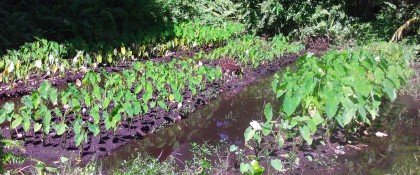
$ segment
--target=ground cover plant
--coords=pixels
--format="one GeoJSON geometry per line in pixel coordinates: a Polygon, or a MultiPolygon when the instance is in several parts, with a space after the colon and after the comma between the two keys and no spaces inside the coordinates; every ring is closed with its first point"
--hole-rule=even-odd
{"type": "Polygon", "coordinates": [[[167,63],[156,63],[149,61],[144,63],[136,62],[133,69],[128,69],[118,73],[103,73],[88,72],[82,81],[75,84],[70,84],[63,90],[58,90],[45,81],[36,91],[29,95],[23,96],[19,108],[12,102],[5,103],[1,111],[0,119],[1,123],[8,121],[11,138],[16,138],[15,134],[20,134],[24,140],[26,135],[42,131],[42,143],[46,144],[45,138],[52,132],[59,136],[64,134],[63,143],[67,142],[66,135],[73,131],[75,147],[79,147],[88,140],[87,136],[88,132],[92,132],[93,136],[97,136],[103,131],[111,130],[116,131],[125,120],[130,126],[134,117],[149,112],[152,108],[159,107],[167,111],[171,105],[180,108],[183,103],[183,92],[188,89],[191,93],[191,98],[203,89],[205,85],[221,78],[222,74],[220,69],[206,66],[201,66],[190,60],[174,61],[167,63]],[[19,128],[23,128],[23,133],[18,132],[19,128]]]}
{"type": "Polygon", "coordinates": [[[243,67],[250,65],[254,68],[258,67],[262,64],[271,62],[275,59],[288,54],[297,53],[303,49],[302,45],[298,43],[289,43],[286,37],[281,35],[277,35],[273,37],[268,41],[256,36],[252,35],[246,35],[230,42],[226,46],[218,48],[213,51],[206,54],[202,52],[197,54],[196,59],[208,59],[212,60],[227,59],[231,59],[238,63],[243,67]]]}
{"type": "MultiPolygon", "coordinates": [[[[296,64],[275,76],[272,87],[279,105],[268,104],[263,107],[264,119],[251,122],[244,134],[245,146],[230,146],[226,162],[234,155],[239,161],[230,170],[235,173],[252,174],[276,173],[284,173],[296,164],[293,160],[300,147],[310,148],[326,144],[325,139],[335,132],[344,133],[345,142],[380,119],[383,102],[394,102],[402,87],[409,83],[409,89],[416,92],[415,80],[409,80],[412,74],[410,68],[418,68],[419,5],[416,1],[406,0],[347,1],[329,0],[292,1],[288,0],[152,0],[106,1],[90,0],[56,1],[43,0],[39,1],[2,1],[0,8],[0,128],[6,139],[0,139],[0,148],[26,155],[15,143],[21,142],[33,152],[50,147],[51,154],[61,146],[62,150],[77,151],[79,161],[92,150],[103,153],[110,147],[118,147],[130,140],[140,138],[167,123],[175,123],[198,106],[203,105],[220,91],[237,91],[299,58],[296,64]],[[269,154],[268,148],[273,152],[284,149],[290,151],[285,157],[269,154]],[[95,147],[95,142],[113,145],[106,148],[95,147]],[[126,137],[123,143],[117,139],[126,137]],[[325,53],[330,47],[334,50],[325,53]]],[[[228,170],[230,164],[220,160],[218,165],[212,165],[210,160],[198,153],[200,158],[194,157],[193,163],[184,170],[178,170],[170,165],[138,158],[130,164],[125,164],[125,170],[132,174],[157,172],[195,174],[214,173],[212,166],[228,170]]],[[[10,153],[0,153],[0,163],[21,163],[25,160],[10,153]]],[[[36,173],[59,172],[34,159],[39,166],[36,173]]],[[[72,174],[101,172],[100,168],[89,165],[86,169],[81,168],[72,174]]],[[[65,167],[64,174],[73,172],[65,167]]],[[[73,162],[62,157],[61,162],[73,162]]],[[[13,173],[22,173],[24,169],[19,169],[13,173]]]]}
{"type": "MultiPolygon", "coordinates": [[[[357,131],[371,125],[373,121],[378,120],[380,107],[384,99],[392,102],[396,99],[398,90],[405,85],[412,74],[409,64],[414,55],[403,47],[398,45],[382,43],[381,49],[375,50],[375,44],[361,49],[329,52],[319,58],[311,54],[303,56],[298,60],[294,68],[288,68],[281,76],[276,74],[276,78],[272,83],[272,88],[278,99],[282,102],[280,106],[272,106],[268,103],[264,108],[265,121],[261,123],[254,121],[244,134],[245,140],[253,149],[260,150],[261,143],[266,137],[271,136],[275,138],[273,142],[280,150],[284,145],[286,140],[292,139],[293,144],[313,144],[313,135],[319,134],[324,138],[329,138],[332,132],[337,129],[343,129],[347,139],[357,131]],[[388,47],[385,51],[381,50],[388,47]]],[[[251,174],[260,174],[265,170],[257,163],[260,157],[257,153],[250,161],[241,164],[241,172],[251,174]]],[[[282,160],[274,157],[271,161],[272,167],[279,171],[284,171],[282,160]]]]}
{"type": "Polygon", "coordinates": [[[71,46],[44,39],[39,39],[32,43],[28,43],[24,45],[18,50],[10,50],[7,54],[3,56],[0,62],[0,81],[4,83],[11,83],[19,80],[28,81],[29,77],[38,75],[45,76],[57,73],[62,76],[69,70],[74,72],[78,70],[97,67],[103,65],[118,65],[118,63],[130,62],[142,59],[149,59],[155,57],[161,57],[173,51],[182,50],[189,50],[206,46],[215,47],[223,45],[229,39],[238,35],[243,31],[243,27],[239,24],[235,23],[227,23],[221,26],[202,25],[199,21],[182,23],[174,27],[174,34],[170,33],[162,39],[154,37],[155,34],[143,36],[145,39],[127,46],[123,45],[110,51],[102,50],[98,50],[94,52],[78,51],[74,54],[69,54],[71,46]]]}

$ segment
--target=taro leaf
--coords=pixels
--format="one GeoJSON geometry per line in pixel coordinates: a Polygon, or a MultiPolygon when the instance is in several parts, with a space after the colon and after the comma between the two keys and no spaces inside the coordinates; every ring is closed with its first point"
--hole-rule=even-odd
{"type": "Polygon", "coordinates": [[[112,128],[112,119],[109,115],[108,112],[104,111],[103,112],[103,116],[106,130],[110,130],[108,129],[112,128]]]}
{"type": "Polygon", "coordinates": [[[34,126],[34,132],[37,132],[41,129],[42,125],[43,124],[37,123],[35,123],[34,126]]]}
{"type": "Polygon", "coordinates": [[[343,127],[350,123],[353,119],[355,116],[357,110],[357,106],[348,98],[343,97],[341,100],[341,102],[343,106],[343,110],[342,121],[343,127]]]}
{"type": "Polygon", "coordinates": [[[254,160],[252,162],[251,160],[251,165],[253,173],[253,175],[262,175],[264,171],[263,167],[260,166],[258,162],[259,161],[254,160]]]}
{"type": "Polygon", "coordinates": [[[135,115],[139,115],[141,111],[141,103],[137,100],[136,100],[132,103],[133,105],[133,114],[135,115]]]}
{"type": "Polygon", "coordinates": [[[57,105],[58,101],[58,90],[54,88],[50,90],[49,93],[49,97],[54,106],[57,105]]]}
{"type": "Polygon", "coordinates": [[[284,145],[284,138],[279,134],[277,135],[278,143],[279,148],[282,148],[284,145]]]}
{"type": "Polygon", "coordinates": [[[142,109],[143,113],[147,113],[149,110],[148,105],[147,104],[143,104],[142,107],[142,109]]]}
{"type": "Polygon", "coordinates": [[[24,105],[25,106],[30,109],[34,108],[33,107],[33,104],[32,97],[28,95],[24,95],[26,96],[22,97],[21,101],[24,105]]]}
{"type": "Polygon", "coordinates": [[[329,119],[333,118],[336,114],[339,106],[340,101],[339,96],[338,98],[337,93],[335,93],[326,89],[324,92],[324,94],[326,97],[326,104],[325,111],[329,119]]]}
{"type": "Polygon", "coordinates": [[[272,90],[275,92],[277,91],[277,87],[279,83],[278,78],[277,80],[277,76],[271,83],[272,90]]]}
{"type": "Polygon", "coordinates": [[[241,162],[240,165],[240,172],[244,174],[247,172],[251,171],[251,165],[250,164],[241,162]]]}
{"type": "Polygon", "coordinates": [[[264,110],[264,114],[266,118],[267,122],[271,122],[272,120],[273,114],[272,107],[270,103],[269,103],[265,105],[264,110]]]}
{"type": "Polygon", "coordinates": [[[86,94],[84,98],[85,105],[88,107],[90,107],[92,103],[91,104],[92,97],[90,95],[86,94]]]}
{"type": "Polygon", "coordinates": [[[310,129],[311,133],[315,133],[317,130],[317,126],[314,120],[310,120],[306,123],[307,125],[306,126],[310,129]]]}
{"type": "Polygon", "coordinates": [[[143,86],[141,83],[139,84],[135,87],[134,92],[135,94],[139,94],[143,88],[143,86]]]}
{"type": "Polygon", "coordinates": [[[175,97],[173,94],[170,94],[168,98],[170,101],[174,101],[175,97]]]}
{"type": "Polygon", "coordinates": [[[54,125],[54,128],[56,132],[56,134],[60,136],[61,135],[66,131],[67,127],[68,126],[64,123],[60,123],[62,124],[58,124],[54,125]]]}
{"type": "Polygon", "coordinates": [[[75,142],[76,147],[80,146],[82,142],[83,142],[85,137],[84,138],[84,133],[83,132],[78,134],[77,134],[74,136],[75,142]]]}
{"type": "Polygon", "coordinates": [[[4,104],[3,107],[5,114],[9,114],[13,112],[15,105],[13,102],[8,102],[4,104]]]}
{"type": "Polygon", "coordinates": [[[6,119],[7,115],[4,109],[0,109],[0,124],[2,124],[6,119]]]}
{"type": "Polygon", "coordinates": [[[373,89],[372,85],[369,82],[366,78],[364,79],[359,79],[354,82],[354,90],[358,93],[359,93],[365,97],[366,97],[370,94],[373,89]]]}
{"type": "Polygon", "coordinates": [[[152,97],[153,93],[153,88],[151,84],[149,83],[147,83],[146,86],[145,91],[143,95],[143,98],[142,98],[144,102],[145,102],[149,101],[152,97]]]}
{"type": "Polygon", "coordinates": [[[27,119],[26,116],[23,120],[22,126],[25,132],[29,132],[31,121],[29,117],[27,119]]]}
{"type": "Polygon", "coordinates": [[[100,100],[102,97],[101,90],[99,86],[97,85],[93,87],[93,96],[98,100],[100,100]]]}
{"type": "Polygon", "coordinates": [[[231,145],[229,149],[229,152],[234,152],[239,148],[235,145],[231,145]]]}
{"type": "Polygon", "coordinates": [[[262,125],[262,132],[264,136],[265,136],[269,135],[272,131],[272,124],[267,122],[263,124],[262,125]]]}
{"type": "Polygon", "coordinates": [[[44,81],[40,86],[38,89],[38,93],[39,92],[41,97],[46,100],[47,100],[49,95],[51,86],[48,81],[44,81]]]}
{"type": "Polygon", "coordinates": [[[302,137],[308,144],[309,145],[313,144],[312,143],[311,132],[308,126],[305,125],[305,126],[300,127],[299,130],[302,137]]]}
{"type": "Polygon", "coordinates": [[[301,100],[301,95],[298,93],[293,93],[289,91],[287,93],[283,102],[283,109],[287,116],[291,116],[295,111],[299,104],[301,100]]]}
{"type": "Polygon", "coordinates": [[[94,121],[94,124],[99,124],[100,120],[99,110],[99,106],[97,106],[93,107],[90,111],[90,114],[94,121]]]}
{"type": "Polygon", "coordinates": [[[88,130],[92,132],[94,135],[95,136],[97,136],[100,132],[100,130],[99,125],[97,125],[89,123],[88,126],[88,130]]]}
{"type": "Polygon", "coordinates": [[[395,100],[397,96],[396,91],[394,88],[394,86],[392,82],[388,79],[385,79],[382,84],[383,84],[384,90],[390,100],[393,101],[395,100]]]}
{"type": "Polygon", "coordinates": [[[183,102],[182,101],[182,96],[178,90],[174,90],[175,101],[179,103],[183,102]]]}
{"type": "Polygon", "coordinates": [[[151,108],[154,108],[156,105],[156,101],[151,101],[149,104],[151,108]]]}
{"type": "Polygon", "coordinates": [[[249,127],[245,130],[244,134],[245,142],[246,143],[251,140],[254,136],[256,131],[250,127],[249,127]]]}
{"type": "Polygon", "coordinates": [[[379,84],[379,82],[382,82],[385,77],[385,75],[384,71],[380,68],[379,67],[375,69],[374,74],[375,78],[375,82],[379,84]]]}
{"type": "Polygon", "coordinates": [[[20,125],[21,125],[21,124],[23,120],[23,118],[19,116],[18,116],[12,121],[11,125],[11,129],[15,129],[16,128],[20,125]]]}
{"type": "Polygon", "coordinates": [[[42,109],[46,111],[43,112],[43,120],[42,118],[43,124],[43,130],[45,134],[49,134],[51,121],[51,112],[47,109],[42,109]]]}
{"type": "Polygon", "coordinates": [[[128,102],[124,105],[125,111],[128,115],[129,117],[133,117],[134,113],[134,110],[132,104],[129,102],[128,102]]]}
{"type": "Polygon", "coordinates": [[[158,101],[158,103],[159,107],[165,110],[168,110],[168,108],[166,104],[164,104],[166,103],[162,101],[158,101]]]}
{"type": "Polygon", "coordinates": [[[276,170],[279,171],[283,171],[283,165],[281,161],[282,160],[276,159],[272,159],[270,162],[271,166],[276,170]]]}
{"type": "Polygon", "coordinates": [[[108,96],[103,100],[102,104],[102,108],[104,109],[108,108],[108,106],[112,99],[112,97],[108,96]]]}

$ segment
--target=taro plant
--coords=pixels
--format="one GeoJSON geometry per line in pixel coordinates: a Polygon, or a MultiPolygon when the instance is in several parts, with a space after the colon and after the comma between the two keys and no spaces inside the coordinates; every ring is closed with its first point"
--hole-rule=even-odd
{"type": "MultiPolygon", "coordinates": [[[[330,52],[319,58],[310,54],[300,57],[294,68],[288,68],[281,76],[276,74],[271,86],[282,105],[272,107],[269,103],[264,107],[265,122],[252,121],[250,127],[244,132],[245,142],[249,148],[254,150],[255,154],[249,160],[257,161],[268,153],[260,155],[262,150],[267,146],[277,145],[281,150],[286,140],[292,140],[293,149],[302,139],[310,146],[313,141],[312,136],[316,133],[328,136],[333,129],[342,129],[347,134],[354,132],[363,126],[368,126],[379,117],[380,106],[383,100],[395,101],[398,89],[404,85],[411,74],[408,64],[410,56],[403,56],[394,58],[380,51],[370,52],[360,47],[360,49],[330,52]],[[268,136],[275,138],[275,142],[261,144],[262,140],[268,136]],[[273,115],[273,109],[279,112],[278,116],[273,115]]],[[[279,171],[283,171],[282,160],[268,156],[272,167],[279,171]]],[[[243,162],[245,172],[250,172],[251,164],[243,162]]],[[[400,47],[399,52],[406,52],[400,47]]]]}
{"type": "Polygon", "coordinates": [[[30,132],[30,128],[33,128],[34,134],[41,134],[43,143],[46,144],[46,140],[51,133],[62,137],[62,146],[66,145],[68,134],[73,131],[75,146],[83,149],[83,142],[88,141],[87,133],[92,133],[94,138],[104,131],[112,131],[115,133],[122,124],[127,123],[130,127],[134,118],[146,113],[157,107],[169,112],[171,103],[177,103],[178,108],[182,105],[184,97],[183,93],[188,90],[195,91],[194,96],[206,84],[221,78],[222,74],[219,68],[200,65],[195,61],[190,60],[186,61],[177,60],[166,63],[158,63],[150,61],[142,62],[138,62],[134,64],[134,69],[130,69],[120,72],[112,72],[100,71],[98,72],[88,71],[82,80],[77,80],[75,84],[69,84],[65,89],[60,91],[55,88],[47,81],[43,82],[38,89],[31,94],[25,96],[21,99],[22,105],[20,112],[15,114],[13,102],[4,104],[0,114],[3,122],[7,120],[12,125],[10,131],[22,127],[25,133],[30,132]],[[100,128],[103,123],[104,127],[100,128]]]}

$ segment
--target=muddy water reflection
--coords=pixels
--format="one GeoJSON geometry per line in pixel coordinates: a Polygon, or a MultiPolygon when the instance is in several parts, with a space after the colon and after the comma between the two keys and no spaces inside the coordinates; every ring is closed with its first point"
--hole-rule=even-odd
{"type": "Polygon", "coordinates": [[[188,119],[183,120],[179,123],[175,125],[165,127],[153,134],[146,136],[144,139],[130,143],[117,150],[112,152],[111,155],[101,159],[102,164],[104,169],[108,169],[119,165],[124,160],[128,160],[137,156],[140,152],[142,155],[147,154],[162,160],[174,155],[179,161],[189,160],[193,157],[189,151],[191,147],[190,143],[199,143],[197,144],[207,143],[211,145],[218,145],[222,143],[226,145],[235,144],[240,146],[243,142],[243,132],[249,125],[249,121],[261,118],[264,104],[269,102],[276,105],[273,94],[271,90],[270,85],[272,78],[262,79],[260,82],[246,88],[238,94],[234,94],[224,93],[203,108],[191,114],[188,119]]]}
{"type": "Polygon", "coordinates": [[[420,101],[414,101],[411,96],[401,96],[395,104],[389,104],[383,107],[383,114],[393,118],[382,126],[379,130],[387,133],[390,136],[381,138],[375,137],[366,137],[362,142],[368,145],[361,153],[344,156],[348,169],[349,174],[371,174],[375,175],[390,174],[409,174],[420,175],[420,129],[420,101]]]}

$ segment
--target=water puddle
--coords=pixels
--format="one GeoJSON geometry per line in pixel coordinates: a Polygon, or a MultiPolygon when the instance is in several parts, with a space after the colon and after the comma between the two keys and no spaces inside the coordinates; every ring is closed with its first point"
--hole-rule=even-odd
{"type": "Polygon", "coordinates": [[[420,119],[420,101],[414,101],[412,96],[400,96],[395,104],[390,104],[386,106],[384,112],[394,119],[380,127],[380,131],[385,132],[389,136],[380,138],[374,136],[365,138],[360,142],[368,145],[361,153],[344,156],[344,157],[349,174],[370,174],[374,175],[391,174],[420,174],[420,119]]]}
{"type": "Polygon", "coordinates": [[[248,127],[251,120],[258,119],[263,116],[262,111],[265,103],[277,104],[270,86],[273,77],[268,77],[251,86],[246,87],[243,91],[238,94],[232,95],[228,93],[223,93],[216,99],[207,104],[201,109],[193,113],[186,119],[175,125],[165,127],[155,133],[148,135],[144,139],[127,144],[120,148],[114,151],[110,155],[100,159],[103,168],[106,169],[120,165],[123,160],[128,160],[135,157],[139,154],[152,156],[164,160],[170,156],[172,156],[181,161],[190,160],[192,156],[190,151],[191,143],[196,143],[200,144],[207,143],[210,145],[219,145],[222,143],[229,145],[234,144],[239,145],[243,144],[243,132],[248,127]]]}
{"type": "MultiPolygon", "coordinates": [[[[191,160],[192,156],[190,149],[192,148],[191,143],[215,145],[222,144],[226,146],[233,144],[241,146],[243,143],[243,132],[249,125],[249,121],[259,119],[263,116],[262,111],[265,103],[270,103],[274,105],[278,105],[270,86],[272,77],[268,77],[253,85],[246,88],[238,94],[232,96],[228,93],[224,93],[201,109],[191,114],[188,119],[183,120],[179,123],[165,127],[155,133],[148,135],[142,140],[134,141],[114,151],[108,156],[99,159],[105,171],[111,169],[118,167],[122,162],[133,159],[139,155],[148,155],[157,158],[162,161],[171,156],[180,161],[191,160]]],[[[419,121],[420,101],[414,101],[412,96],[403,95],[398,98],[396,103],[384,107],[384,113],[399,119],[381,127],[380,130],[385,132],[390,136],[381,138],[375,136],[363,138],[360,143],[367,144],[362,150],[339,157],[338,162],[345,162],[344,169],[350,174],[381,174],[405,172],[409,173],[413,171],[418,174],[420,173],[420,166],[419,162],[420,156],[420,133],[418,129],[420,125],[419,121]],[[408,118],[407,113],[411,115],[408,118]]]]}

